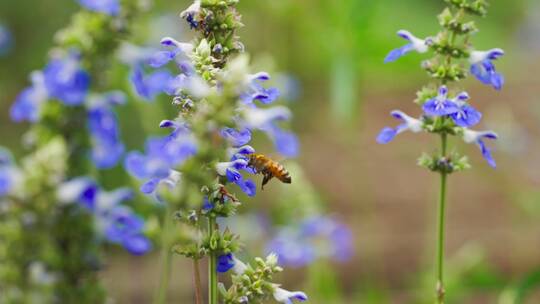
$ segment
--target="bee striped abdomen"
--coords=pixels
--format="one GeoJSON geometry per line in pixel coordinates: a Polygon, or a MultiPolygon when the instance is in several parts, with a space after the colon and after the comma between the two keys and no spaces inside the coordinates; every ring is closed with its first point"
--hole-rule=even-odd
{"type": "Polygon", "coordinates": [[[291,178],[289,172],[285,169],[283,165],[261,154],[250,154],[249,157],[249,166],[255,169],[256,172],[265,175],[262,183],[262,187],[273,177],[275,177],[284,183],[291,183],[291,178]]]}
{"type": "Polygon", "coordinates": [[[271,171],[272,175],[279,179],[281,181],[285,183],[291,183],[291,178],[289,172],[280,164],[276,162],[271,162],[273,163],[269,165],[269,170],[271,171]]]}

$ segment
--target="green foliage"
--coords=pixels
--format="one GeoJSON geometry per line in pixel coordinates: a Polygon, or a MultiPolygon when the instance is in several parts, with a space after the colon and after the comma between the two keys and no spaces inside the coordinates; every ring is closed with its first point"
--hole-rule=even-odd
{"type": "Polygon", "coordinates": [[[242,274],[234,275],[232,277],[232,285],[228,290],[221,284],[219,289],[225,304],[250,303],[260,303],[263,301],[268,299],[277,286],[271,283],[274,274],[284,271],[283,269],[277,265],[277,256],[271,254],[264,260],[261,258],[254,258],[255,266],[253,266],[250,263],[242,274]]]}

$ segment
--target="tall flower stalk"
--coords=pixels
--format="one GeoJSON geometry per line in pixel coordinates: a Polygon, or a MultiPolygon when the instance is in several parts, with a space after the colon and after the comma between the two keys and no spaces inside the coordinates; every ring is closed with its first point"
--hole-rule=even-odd
{"type": "Polygon", "coordinates": [[[423,114],[417,119],[397,110],[391,112],[392,116],[402,122],[395,128],[386,127],[378,135],[377,142],[383,144],[390,142],[397,135],[405,131],[419,132],[423,131],[440,136],[441,144],[438,152],[431,155],[424,153],[417,162],[422,166],[440,175],[440,186],[438,220],[437,267],[436,300],[440,304],[445,302],[444,268],[445,236],[445,222],[447,179],[450,174],[470,167],[467,157],[455,151],[448,151],[448,140],[450,136],[460,137],[467,143],[475,143],[490,166],[495,169],[496,165],[490,150],[485,143],[484,139],[497,139],[497,134],[491,131],[474,131],[470,129],[481,121],[482,114],[469,103],[469,93],[462,90],[458,83],[471,74],[484,84],[491,86],[497,90],[501,89],[504,83],[504,77],[496,71],[493,61],[504,55],[503,50],[496,48],[485,51],[477,51],[470,41],[471,36],[479,31],[469,16],[486,16],[488,4],[486,0],[444,0],[448,5],[438,17],[442,30],[435,35],[422,39],[405,30],[398,31],[399,36],[408,41],[406,45],[390,52],[385,59],[385,63],[392,62],[404,55],[413,52],[424,53],[431,51],[435,56],[423,62],[422,67],[432,79],[430,83],[418,91],[415,103],[422,107],[423,114]]]}
{"type": "MultiPolygon", "coordinates": [[[[283,129],[283,123],[290,119],[291,113],[284,105],[272,106],[279,96],[279,90],[264,86],[271,76],[265,72],[252,73],[249,67],[249,59],[235,31],[243,25],[236,7],[238,0],[197,0],[180,15],[197,34],[192,42],[180,42],[168,36],[161,40],[162,50],[149,55],[134,66],[131,78],[137,92],[146,99],[151,99],[159,93],[169,94],[175,107],[174,119],[161,121],[160,127],[171,130],[167,136],[148,139],[144,153],[134,151],[128,155],[125,166],[132,175],[144,181],[141,191],[156,198],[159,203],[167,205],[165,220],[174,219],[174,229],[164,229],[163,234],[171,233],[171,237],[165,237],[162,245],[165,251],[181,255],[192,260],[196,302],[200,300],[199,261],[206,258],[208,262],[208,303],[256,303],[272,297],[281,303],[289,303],[294,299],[303,301],[308,299],[303,292],[288,292],[272,282],[273,275],[283,270],[277,265],[277,256],[272,254],[265,259],[256,258],[253,263],[245,264],[236,257],[240,247],[239,238],[227,228],[219,226],[219,218],[233,217],[241,203],[237,191],[251,198],[256,195],[256,184],[245,175],[260,173],[264,175],[263,185],[273,178],[286,182],[292,181],[283,167],[262,154],[255,154],[255,149],[249,144],[255,131],[265,132],[280,154],[294,157],[298,151],[296,135],[283,129]],[[233,271],[232,284],[229,288],[219,282],[219,274],[233,271]],[[270,163],[278,169],[271,172],[266,165],[270,163]]],[[[170,259],[165,259],[160,291],[154,303],[165,303],[170,259]]]]}
{"type": "Polygon", "coordinates": [[[29,122],[33,125],[23,141],[30,151],[18,167],[9,156],[0,178],[8,181],[6,189],[0,192],[2,225],[0,231],[3,246],[0,267],[0,286],[2,290],[2,301],[13,303],[40,301],[70,303],[101,303],[106,301],[106,295],[99,282],[97,270],[101,268],[101,241],[105,240],[123,246],[133,254],[143,254],[151,248],[149,240],[143,235],[144,221],[122,202],[132,198],[132,192],[124,188],[109,192],[105,191],[90,177],[96,169],[106,169],[115,166],[123,155],[124,147],[120,139],[114,107],[125,102],[125,95],[118,91],[106,92],[107,84],[104,72],[111,61],[121,38],[125,38],[130,29],[132,20],[140,10],[138,1],[125,0],[121,8],[119,0],[97,1],[80,0],[85,8],[74,15],[69,26],[57,33],[55,46],[50,53],[50,60],[44,69],[31,73],[32,84],[20,93],[10,111],[11,118],[17,122],[29,122]]]}

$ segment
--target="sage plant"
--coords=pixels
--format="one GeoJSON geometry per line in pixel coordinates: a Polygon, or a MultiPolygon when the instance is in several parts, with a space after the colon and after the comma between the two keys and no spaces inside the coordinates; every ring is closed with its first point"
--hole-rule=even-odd
{"type": "Polygon", "coordinates": [[[422,166],[440,175],[440,185],[437,258],[437,282],[436,287],[437,303],[444,303],[445,292],[444,281],[444,253],[446,190],[447,177],[452,173],[461,171],[470,167],[467,157],[448,149],[448,137],[454,136],[479,147],[483,157],[492,168],[497,167],[490,148],[486,144],[485,139],[497,139],[497,134],[492,131],[477,131],[469,129],[480,123],[482,115],[471,102],[469,94],[465,92],[459,82],[471,74],[483,83],[499,90],[503,87],[504,77],[495,68],[494,62],[504,54],[503,50],[496,48],[484,51],[475,49],[470,40],[472,35],[479,31],[470,17],[487,15],[487,0],[444,0],[448,5],[438,17],[442,30],[433,36],[422,39],[405,30],[400,30],[397,35],[408,41],[406,45],[390,52],[384,62],[392,62],[411,52],[426,53],[430,51],[435,55],[422,63],[422,68],[426,70],[431,79],[430,83],[418,91],[415,103],[421,107],[423,114],[417,119],[395,109],[390,114],[401,122],[396,128],[385,127],[376,138],[378,143],[385,144],[393,140],[395,136],[406,131],[417,132],[426,132],[439,136],[441,141],[440,150],[434,154],[423,154],[417,163],[422,166]]]}
{"type": "Polygon", "coordinates": [[[43,70],[33,72],[31,76],[32,85],[20,92],[9,113],[15,122],[31,122],[31,129],[24,137],[24,144],[30,151],[18,165],[8,152],[0,151],[0,240],[0,302],[5,303],[31,303],[37,301],[51,303],[102,303],[106,301],[105,294],[99,283],[97,272],[101,267],[101,241],[120,244],[133,254],[142,254],[150,250],[151,244],[144,234],[144,221],[128,207],[122,203],[131,197],[131,191],[122,188],[108,193],[97,184],[92,176],[96,170],[110,168],[119,163],[124,151],[113,107],[125,102],[124,93],[108,90],[105,71],[121,39],[127,37],[132,20],[141,9],[137,0],[124,0],[121,7],[119,0],[100,1],[80,0],[85,9],[72,16],[71,24],[56,35],[56,46],[50,51],[50,60],[43,70]]]}
{"type": "Polygon", "coordinates": [[[219,227],[217,218],[234,216],[241,204],[237,191],[253,198],[257,193],[255,182],[245,175],[258,173],[249,160],[256,150],[249,144],[256,130],[265,133],[274,144],[278,152],[286,156],[294,156],[298,149],[296,136],[282,127],[282,123],[290,119],[291,113],[284,105],[273,106],[279,95],[279,90],[264,86],[270,78],[268,73],[250,71],[248,57],[235,31],[242,26],[240,14],[236,10],[237,0],[197,0],[180,15],[197,34],[192,42],[180,42],[170,37],[163,38],[161,42],[163,50],[149,56],[134,67],[131,79],[137,92],[147,100],[163,92],[169,95],[175,108],[174,118],[160,122],[160,127],[172,130],[165,136],[148,139],[144,153],[134,151],[127,156],[125,166],[132,175],[144,181],[141,191],[155,197],[166,209],[163,236],[163,273],[159,291],[156,296],[156,303],[165,303],[170,267],[171,253],[177,253],[192,260],[196,303],[202,303],[199,260],[208,257],[208,303],[258,303],[272,297],[281,303],[290,303],[294,299],[304,301],[308,298],[304,293],[287,291],[272,281],[273,275],[282,271],[274,253],[265,258],[257,258],[251,263],[243,263],[237,256],[240,246],[239,237],[227,228],[219,227]],[[226,288],[224,284],[218,284],[218,273],[224,273],[232,270],[232,285],[226,288]]]}

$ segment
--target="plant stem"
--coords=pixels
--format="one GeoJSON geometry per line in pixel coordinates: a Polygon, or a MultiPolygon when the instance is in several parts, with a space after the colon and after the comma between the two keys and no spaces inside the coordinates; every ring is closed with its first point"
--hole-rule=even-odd
{"type": "MultiPolygon", "coordinates": [[[[212,251],[210,254],[209,261],[208,265],[209,265],[208,269],[209,273],[209,304],[218,304],[218,299],[217,264],[217,257],[216,252],[212,251]]],[[[213,234],[216,228],[216,219],[212,217],[208,217],[208,232],[211,236],[213,234]]]]}
{"type": "MultiPolygon", "coordinates": [[[[438,261],[437,259],[438,267],[438,278],[436,290],[437,292],[437,304],[444,304],[445,289],[444,291],[444,254],[445,232],[445,221],[446,187],[446,182],[447,172],[441,172],[440,188],[439,207],[438,239],[438,261]]],[[[441,149],[442,157],[446,157],[447,141],[447,134],[442,132],[441,137],[441,149]]]]}
{"type": "Polygon", "coordinates": [[[202,304],[201,280],[200,275],[199,263],[199,259],[193,259],[193,266],[194,270],[193,277],[195,289],[195,303],[198,304],[202,304]]]}
{"type": "Polygon", "coordinates": [[[158,291],[154,297],[154,304],[162,304],[166,303],[166,298],[168,289],[171,270],[172,254],[169,241],[170,237],[170,231],[172,227],[172,220],[170,212],[170,208],[167,208],[165,215],[163,233],[162,238],[161,261],[162,264],[161,269],[161,274],[158,291]]]}

